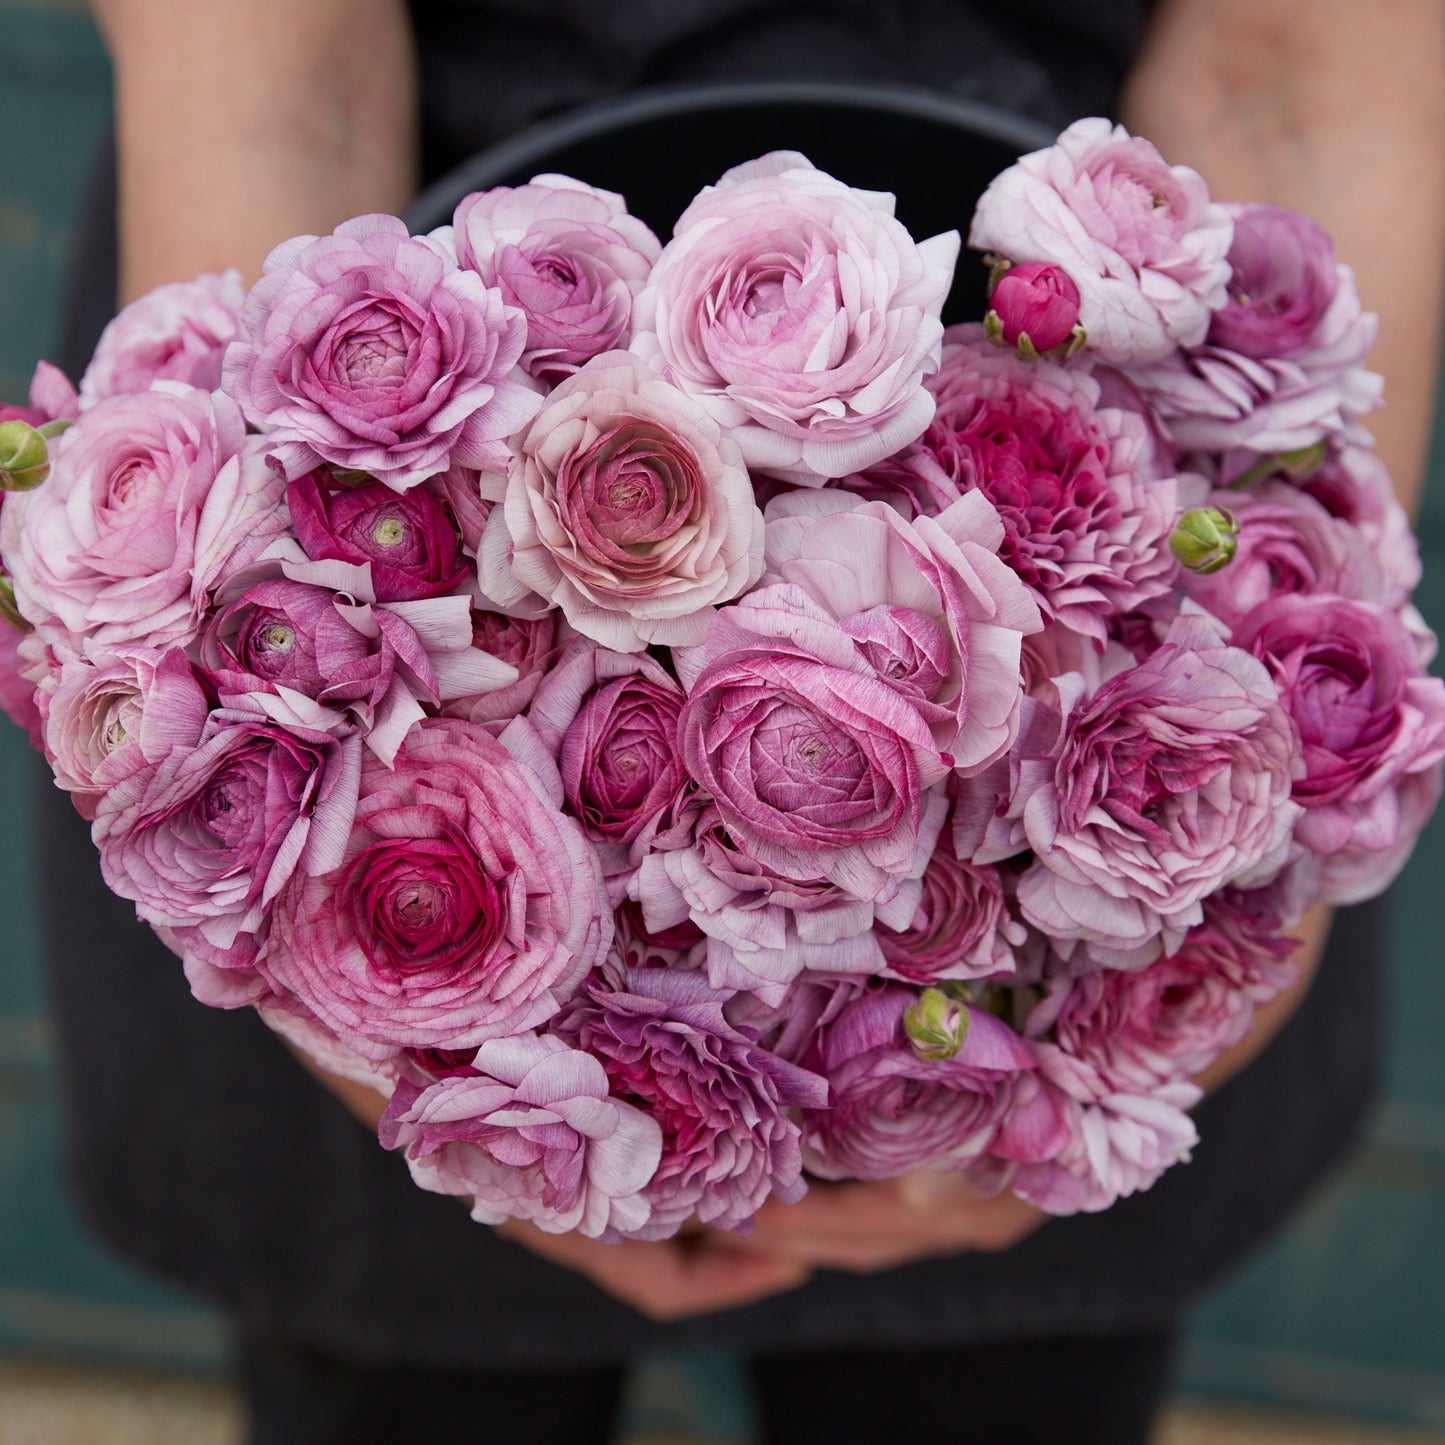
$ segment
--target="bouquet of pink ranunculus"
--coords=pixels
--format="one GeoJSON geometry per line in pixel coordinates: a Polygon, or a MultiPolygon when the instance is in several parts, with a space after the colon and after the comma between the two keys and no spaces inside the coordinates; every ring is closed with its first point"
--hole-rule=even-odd
{"type": "Polygon", "coordinates": [[[1424,671],[1434,642],[1409,600],[1420,569],[1409,529],[1361,424],[1380,387],[1363,363],[1375,329],[1319,227],[1277,206],[1212,203],[1201,178],[1104,120],[1082,121],[996,178],[968,237],[994,266],[986,318],[944,330],[959,235],[914,242],[885,194],[856,190],[787,152],[743,164],[694,198],[665,246],[611,194],[557,174],[469,196],[434,235],[376,215],[281,244],[248,294],[234,273],[159,289],[119,314],[76,391],[42,364],[29,405],[2,419],[5,696],[92,827],[105,879],[180,956],[198,999],[250,1007],[325,1067],[390,1095],[380,1132],[425,1188],[470,1198],[476,1217],[604,1237],[665,1238],[691,1220],[743,1229],[766,1198],[799,1199],[807,1179],[879,1179],[927,1167],[1064,1212],[1104,1208],[1190,1154],[1198,1076],[1293,978],[1291,927],[1312,901],[1354,902],[1393,878],[1441,791],[1445,688],[1424,671]]]}

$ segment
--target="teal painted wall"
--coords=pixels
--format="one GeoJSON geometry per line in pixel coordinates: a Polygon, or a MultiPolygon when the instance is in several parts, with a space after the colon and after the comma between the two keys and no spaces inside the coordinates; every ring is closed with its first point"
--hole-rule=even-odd
{"type": "MultiPolygon", "coordinates": [[[[1386,1101],[1365,1148],[1349,1169],[1317,1197],[1288,1233],[1201,1308],[1183,1360],[1182,1381],[1191,1388],[1345,1409],[1445,1426],[1445,1074],[1437,1038],[1445,1010],[1445,969],[1440,968],[1440,879],[1445,866],[1444,818],[1432,826],[1392,899],[1395,942],[1391,1061],[1386,1101]]],[[[0,1346],[208,1368],[224,1358],[224,1327],[200,1302],[139,1276],[89,1241],[60,1185],[55,1130],[55,1096],[33,918],[27,839],[35,767],[18,732],[0,727],[0,1143],[0,1346]]],[[[80,6],[0,0],[0,397],[22,398],[33,361],[46,350],[74,201],[90,147],[108,107],[108,72],[102,51],[80,6]]],[[[706,1421],[708,1438],[737,1441],[746,1433],[746,1409],[727,1359],[655,1361],[634,1413],[654,1428],[706,1421]]],[[[1437,629],[1445,625],[1445,438],[1438,440],[1422,533],[1428,580],[1420,604],[1437,629]]]]}

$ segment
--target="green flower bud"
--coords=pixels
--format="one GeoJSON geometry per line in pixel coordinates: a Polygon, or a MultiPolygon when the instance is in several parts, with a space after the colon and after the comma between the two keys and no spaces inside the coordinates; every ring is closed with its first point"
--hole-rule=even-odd
{"type": "Polygon", "coordinates": [[[968,1007],[962,1000],[947,993],[943,989],[930,987],[923,991],[916,1002],[905,1011],[904,1026],[915,1053],[920,1058],[931,1060],[946,1060],[955,1057],[963,1046],[969,1025],[968,1007]]]}
{"type": "Polygon", "coordinates": [[[45,482],[50,469],[47,440],[40,430],[21,420],[12,420],[0,424],[0,490],[21,491],[29,490],[45,482]]]}
{"type": "Polygon", "coordinates": [[[18,609],[11,579],[0,569],[0,617],[24,633],[32,630],[31,626],[18,609]]]}
{"type": "Polygon", "coordinates": [[[1181,565],[1203,576],[1221,570],[1234,557],[1241,524],[1233,513],[1221,508],[1207,506],[1189,509],[1182,513],[1169,539],[1170,550],[1181,565]]]}

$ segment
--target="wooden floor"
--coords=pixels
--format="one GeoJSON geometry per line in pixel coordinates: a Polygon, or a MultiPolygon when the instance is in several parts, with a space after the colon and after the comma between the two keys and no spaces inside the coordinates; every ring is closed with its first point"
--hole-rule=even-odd
{"type": "MultiPolygon", "coordinates": [[[[0,1445],[243,1445],[243,1417],[238,1399],[227,1386],[165,1375],[0,1359],[0,1445]]],[[[1445,1434],[1388,1428],[1338,1417],[1262,1411],[1180,1402],[1169,1412],[1154,1445],[1445,1445],[1445,1434]]],[[[635,1435],[618,1445],[699,1445],[695,1440],[635,1435]]]]}

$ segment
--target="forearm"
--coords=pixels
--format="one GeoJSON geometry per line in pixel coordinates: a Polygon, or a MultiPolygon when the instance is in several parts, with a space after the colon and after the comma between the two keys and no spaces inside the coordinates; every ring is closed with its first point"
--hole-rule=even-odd
{"type": "Polygon", "coordinates": [[[229,0],[224,4],[168,0],[96,0],[94,8],[114,61],[120,194],[121,292],[126,301],[154,286],[233,265],[254,280],[269,249],[293,234],[326,232],[351,215],[404,207],[416,186],[416,79],[410,24],[403,0],[229,0]]]}

